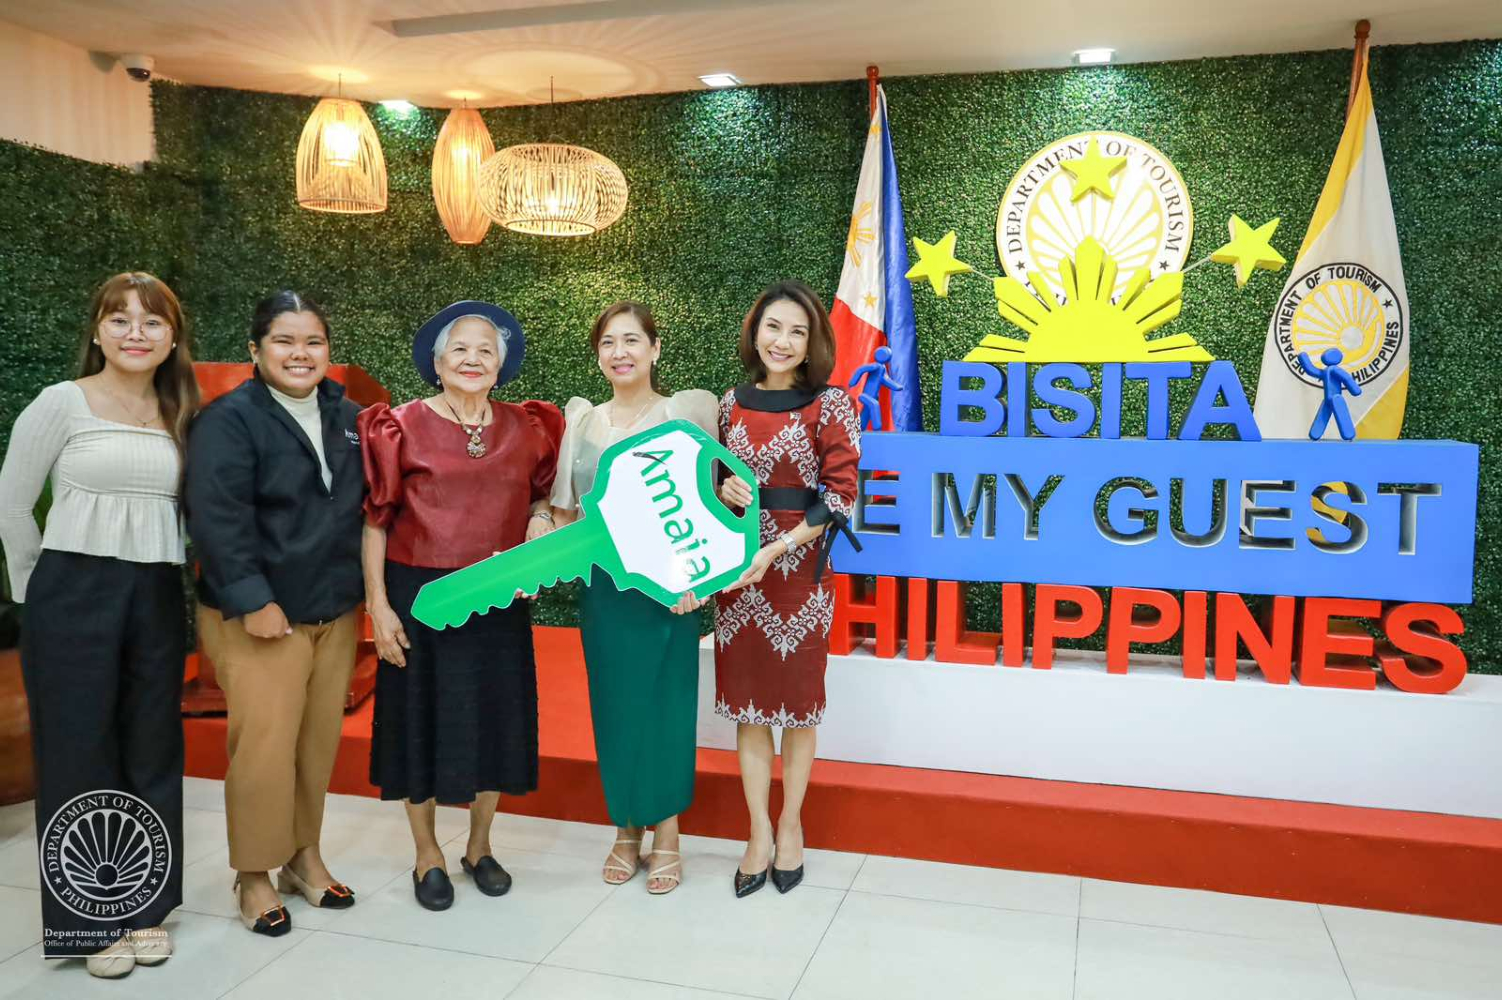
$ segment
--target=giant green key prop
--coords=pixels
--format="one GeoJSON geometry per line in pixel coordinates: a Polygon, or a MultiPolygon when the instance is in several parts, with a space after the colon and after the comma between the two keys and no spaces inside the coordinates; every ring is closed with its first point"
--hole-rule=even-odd
{"type": "Polygon", "coordinates": [[[746,482],[755,482],[754,473],[721,444],[689,421],[673,420],[617,443],[602,454],[594,487],[580,501],[583,517],[542,537],[432,581],[421,589],[411,609],[415,619],[435,629],[462,625],[472,614],[509,606],[518,593],[530,595],[555,582],[587,576],[593,566],[601,567],[621,589],[636,589],[669,607],[690,590],[700,599],[725,588],[741,576],[759,548],[759,501],[737,518],[716,497],[713,463],[718,460],[746,482]]]}

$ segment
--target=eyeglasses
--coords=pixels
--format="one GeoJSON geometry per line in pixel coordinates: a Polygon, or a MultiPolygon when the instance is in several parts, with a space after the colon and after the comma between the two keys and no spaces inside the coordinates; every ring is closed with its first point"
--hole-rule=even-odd
{"type": "Polygon", "coordinates": [[[171,331],[171,326],[157,316],[149,316],[140,321],[133,321],[123,316],[110,316],[103,321],[102,326],[106,333],[115,338],[122,339],[128,336],[133,328],[137,329],[149,340],[160,341],[166,338],[171,331]]]}

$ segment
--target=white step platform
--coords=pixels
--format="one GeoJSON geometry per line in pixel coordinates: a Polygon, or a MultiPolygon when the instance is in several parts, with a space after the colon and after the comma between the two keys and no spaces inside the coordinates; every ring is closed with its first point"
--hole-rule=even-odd
{"type": "MultiPolygon", "coordinates": [[[[819,757],[844,761],[1487,817],[1502,818],[1502,676],[1471,674],[1455,691],[1444,695],[1409,694],[1384,685],[1371,692],[1269,684],[1248,668],[1235,682],[1185,679],[1173,657],[1140,657],[1125,676],[1107,674],[1102,654],[1059,650],[1052,670],[966,665],[878,658],[860,648],[849,656],[831,656],[826,677],[828,708],[819,733],[819,757]]],[[[735,747],[734,724],[715,715],[713,635],[702,641],[698,745],[726,750],[735,747]]]]}

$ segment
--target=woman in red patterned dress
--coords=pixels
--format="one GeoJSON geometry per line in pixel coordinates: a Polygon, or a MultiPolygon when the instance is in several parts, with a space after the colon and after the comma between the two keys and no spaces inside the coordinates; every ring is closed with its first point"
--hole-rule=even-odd
{"type": "MultiPolygon", "coordinates": [[[[852,402],[845,390],[825,385],[834,365],[834,340],[826,310],[816,294],[801,282],[783,281],[766,289],[744,321],[738,350],[750,380],[725,393],[720,406],[720,430],[725,444],[755,472],[761,501],[761,549],[738,584],[716,597],[716,713],[738,723],[738,756],[752,830],[733,885],[739,898],[761,889],[769,874],[779,891],[787,892],[803,879],[801,809],[815,754],[816,728],[825,710],[824,680],[834,596],[822,578],[832,537],[823,537],[831,524],[842,530],[852,508],[856,488],[860,430],[852,402]],[[774,833],[769,811],[774,726],[782,726],[784,806],[774,833]]],[[[744,508],[751,500],[750,484],[731,476],[720,489],[726,504],[744,508]]]]}

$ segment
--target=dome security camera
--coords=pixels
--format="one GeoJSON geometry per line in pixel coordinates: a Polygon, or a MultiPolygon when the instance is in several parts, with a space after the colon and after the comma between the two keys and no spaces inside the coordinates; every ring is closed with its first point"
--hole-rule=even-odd
{"type": "Polygon", "coordinates": [[[131,79],[138,82],[148,82],[151,78],[154,66],[154,59],[148,55],[140,54],[124,54],[119,57],[119,61],[131,79]]]}

